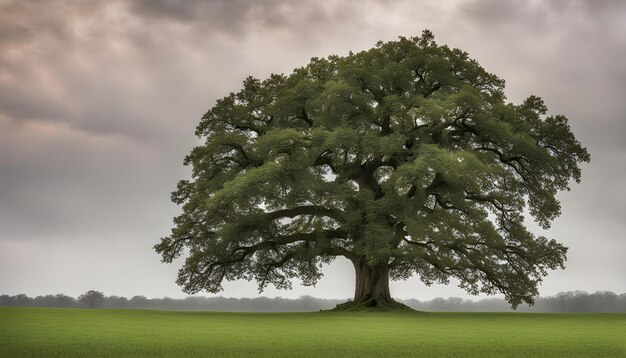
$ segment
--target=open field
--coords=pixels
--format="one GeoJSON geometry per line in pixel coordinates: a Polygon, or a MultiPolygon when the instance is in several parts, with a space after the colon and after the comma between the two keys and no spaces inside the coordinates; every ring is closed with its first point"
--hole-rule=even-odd
{"type": "Polygon", "coordinates": [[[334,312],[299,313],[230,313],[174,311],[0,307],[0,356],[19,356],[150,356],[318,356],[518,356],[626,356],[626,314],[467,313],[356,313],[334,312]]]}

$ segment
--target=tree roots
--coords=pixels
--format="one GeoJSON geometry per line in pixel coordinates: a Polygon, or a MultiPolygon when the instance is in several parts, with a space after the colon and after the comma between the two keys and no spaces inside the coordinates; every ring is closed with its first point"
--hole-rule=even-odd
{"type": "Polygon", "coordinates": [[[393,300],[377,300],[373,298],[366,299],[368,300],[358,302],[352,301],[353,300],[338,305],[334,308],[328,311],[342,311],[355,312],[359,311],[364,312],[376,312],[399,311],[416,311],[404,304],[393,300]]]}

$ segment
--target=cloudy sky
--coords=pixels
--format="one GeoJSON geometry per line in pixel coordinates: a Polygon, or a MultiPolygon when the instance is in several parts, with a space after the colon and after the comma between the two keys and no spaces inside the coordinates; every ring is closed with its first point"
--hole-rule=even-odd
{"type": "MultiPolygon", "coordinates": [[[[583,166],[583,182],[560,196],[563,212],[547,234],[570,247],[566,270],[551,273],[540,290],[545,296],[566,290],[610,290],[626,293],[626,185],[626,2],[620,0],[466,1],[352,1],[240,0],[184,1],[152,0],[70,1],[0,0],[0,294],[78,294],[93,288],[108,294],[184,297],[174,282],[180,262],[163,265],[151,247],[167,234],[178,208],[168,199],[178,180],[188,177],[189,171],[181,161],[196,142],[193,129],[202,115],[218,98],[238,89],[246,75],[264,78],[273,73],[287,73],[314,57],[372,48],[376,41],[420,34],[424,28],[432,30],[438,42],[465,50],[491,72],[506,80],[508,99],[516,104],[531,93],[543,97],[551,114],[567,114],[574,132],[591,153],[592,163],[583,166]]],[[[316,288],[294,285],[293,291],[266,290],[263,295],[293,297],[305,295],[341,299],[353,295],[353,269],[347,261],[336,260],[316,288]]],[[[392,295],[403,298],[430,299],[439,296],[470,297],[454,285],[426,287],[415,278],[392,284],[392,295]]],[[[227,282],[223,295],[238,297],[258,295],[254,282],[227,282]]]]}

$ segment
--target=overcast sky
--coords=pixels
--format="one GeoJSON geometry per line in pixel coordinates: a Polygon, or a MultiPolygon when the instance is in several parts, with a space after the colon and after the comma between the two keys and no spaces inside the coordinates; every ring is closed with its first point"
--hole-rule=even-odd
{"type": "MultiPolygon", "coordinates": [[[[577,138],[588,148],[593,160],[583,167],[582,183],[559,195],[563,212],[546,235],[570,247],[566,270],[554,272],[546,279],[540,291],[543,296],[567,290],[626,292],[626,64],[626,0],[463,1],[304,1],[256,0],[170,1],[166,0],[54,1],[0,0],[0,294],[79,294],[93,288],[108,294],[185,297],[174,281],[181,262],[163,264],[152,248],[170,229],[179,209],[168,199],[178,180],[187,178],[190,170],[182,165],[183,158],[195,144],[194,129],[201,116],[221,97],[239,88],[245,76],[267,77],[272,73],[287,73],[314,57],[372,48],[376,41],[420,34],[424,28],[432,30],[438,42],[465,50],[491,72],[506,80],[506,94],[516,104],[532,93],[543,97],[551,114],[566,114],[577,138]]],[[[350,263],[338,259],[315,288],[295,285],[292,291],[265,290],[267,296],[345,298],[353,295],[354,273],[350,263]]],[[[416,278],[391,284],[392,295],[402,298],[430,299],[439,296],[469,297],[455,285],[426,287],[416,278]]],[[[226,283],[222,296],[257,296],[256,284],[245,282],[226,283]]]]}

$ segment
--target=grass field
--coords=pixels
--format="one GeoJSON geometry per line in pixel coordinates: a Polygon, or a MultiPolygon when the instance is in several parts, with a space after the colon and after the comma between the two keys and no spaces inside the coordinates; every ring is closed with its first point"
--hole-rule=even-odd
{"type": "Polygon", "coordinates": [[[336,356],[375,356],[379,357],[416,356],[550,356],[597,356],[601,357],[626,356],[626,314],[559,314],[513,313],[352,313],[332,312],[306,313],[234,313],[95,309],[75,309],[0,307],[0,355],[9,357],[30,356],[36,357],[101,356],[271,356],[319,357],[336,356]]]}

